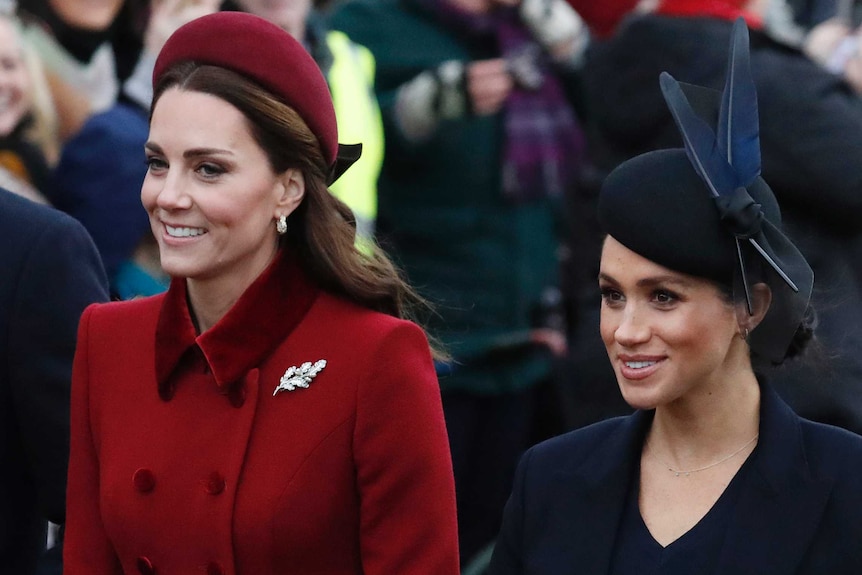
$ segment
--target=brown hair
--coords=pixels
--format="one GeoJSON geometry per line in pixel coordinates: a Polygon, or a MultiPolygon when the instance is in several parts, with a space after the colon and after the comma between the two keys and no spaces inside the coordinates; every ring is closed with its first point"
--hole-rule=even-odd
{"type": "MultiPolygon", "coordinates": [[[[276,174],[292,168],[302,171],[305,183],[305,195],[299,207],[291,214],[287,233],[281,239],[283,245],[288,245],[295,250],[305,271],[324,289],[364,307],[400,318],[413,320],[420,308],[428,308],[428,303],[409,286],[389,258],[375,245],[371,245],[368,254],[356,248],[356,221],[349,207],[329,192],[325,182],[329,170],[317,138],[296,111],[259,85],[232,71],[221,67],[181,62],[162,75],[155,87],[151,113],[162,94],[171,87],[213,95],[235,106],[247,119],[253,137],[265,152],[276,174]]],[[[446,359],[445,353],[432,341],[432,351],[436,359],[446,359]]]]}

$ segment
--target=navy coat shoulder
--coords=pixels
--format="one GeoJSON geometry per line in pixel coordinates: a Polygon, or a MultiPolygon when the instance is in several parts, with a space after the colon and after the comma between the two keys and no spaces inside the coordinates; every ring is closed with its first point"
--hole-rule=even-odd
{"type": "MultiPolygon", "coordinates": [[[[852,432],[799,418],[767,385],[762,385],[760,440],[753,455],[751,476],[741,493],[714,573],[718,575],[785,575],[862,574],[862,438],[852,432]]],[[[617,530],[622,517],[627,492],[652,415],[640,411],[630,416],[608,420],[541,443],[528,451],[520,462],[489,572],[493,575],[525,575],[606,574],[610,569],[617,530]]]]}
{"type": "Polygon", "coordinates": [[[107,300],[107,284],[101,261],[91,239],[81,224],[58,210],[37,204],[0,189],[0,371],[0,535],[0,575],[27,575],[33,571],[37,558],[45,546],[45,519],[61,524],[64,520],[66,473],[68,454],[71,371],[79,319],[84,308],[90,303],[107,300]]]}

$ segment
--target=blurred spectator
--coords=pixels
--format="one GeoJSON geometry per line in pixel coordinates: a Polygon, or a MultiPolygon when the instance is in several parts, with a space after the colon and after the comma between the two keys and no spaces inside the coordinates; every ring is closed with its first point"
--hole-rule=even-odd
{"type": "Polygon", "coordinates": [[[371,50],[377,61],[376,89],[383,116],[387,149],[379,182],[378,238],[405,270],[412,284],[437,307],[427,324],[454,357],[438,368],[454,463],[459,510],[461,557],[465,563],[495,537],[517,458],[530,441],[537,387],[550,377],[553,357],[565,354],[567,346],[559,310],[558,273],[562,198],[575,184],[583,153],[582,132],[570,101],[588,36],[584,23],[565,1],[427,0],[350,0],[332,8],[332,25],[371,50]]]}
{"type": "Polygon", "coordinates": [[[142,49],[144,28],[147,22],[148,0],[19,0],[18,11],[25,24],[25,33],[30,43],[45,63],[52,92],[59,113],[61,137],[64,141],[76,133],[90,115],[106,109],[114,103],[123,81],[130,76],[142,49]]]}
{"type": "Polygon", "coordinates": [[[26,46],[21,36],[17,19],[11,12],[0,10],[0,95],[4,105],[0,108],[0,186],[37,202],[48,203],[43,193],[49,178],[50,167],[49,158],[55,159],[57,142],[54,136],[55,115],[39,60],[26,46]]]}
{"type": "Polygon", "coordinates": [[[147,170],[144,149],[149,130],[148,114],[152,95],[151,78],[156,56],[169,35],[182,24],[202,15],[216,11],[218,0],[206,0],[190,3],[179,0],[153,0],[145,36],[144,49],[116,104],[86,120],[81,129],[65,144],[49,190],[49,196],[54,205],[81,221],[91,234],[102,258],[110,281],[112,297],[117,300],[157,294],[167,289],[168,279],[161,269],[157,247],[150,230],[149,220],[140,200],[141,185],[147,170]]]}
{"type": "Polygon", "coordinates": [[[0,421],[0,544],[0,575],[30,575],[36,572],[36,566],[45,547],[47,520],[58,523],[64,522],[66,473],[68,457],[71,372],[78,322],[83,309],[90,303],[107,300],[107,287],[99,257],[86,231],[73,219],[59,212],[0,189],[0,267],[3,271],[0,283],[0,421]]]}
{"type": "Polygon", "coordinates": [[[817,23],[804,32],[802,47],[806,54],[829,71],[843,78],[857,94],[862,94],[862,54],[860,54],[860,42],[862,42],[862,27],[859,16],[857,16],[852,2],[842,2],[828,18],[817,23]]]}
{"type": "Polygon", "coordinates": [[[768,179],[782,206],[785,227],[813,267],[818,283],[811,303],[821,313],[817,337],[830,355],[821,363],[787,365],[773,374],[777,389],[802,416],[862,432],[862,362],[857,351],[862,345],[862,273],[859,266],[862,249],[857,215],[862,207],[862,111],[862,102],[843,79],[828,72],[798,49],[776,40],[761,28],[766,11],[754,12],[743,1],[664,0],[655,13],[630,17],[609,41],[594,45],[588,57],[584,77],[592,127],[590,143],[598,166],[606,171],[628,158],[652,149],[681,145],[656,80],[662,70],[696,84],[721,89],[727,57],[722,48],[728,43],[734,17],[744,16],[751,27],[751,63],[759,100],[764,179],[768,179]]]}

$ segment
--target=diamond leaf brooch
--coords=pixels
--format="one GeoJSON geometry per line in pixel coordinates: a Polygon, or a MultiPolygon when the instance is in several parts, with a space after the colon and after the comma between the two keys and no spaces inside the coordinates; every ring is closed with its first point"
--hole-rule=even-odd
{"type": "Polygon", "coordinates": [[[327,361],[323,359],[313,362],[305,362],[298,366],[292,366],[288,368],[280,379],[278,386],[274,390],[273,397],[282,391],[293,391],[299,388],[307,388],[316,375],[327,365],[327,361]]]}

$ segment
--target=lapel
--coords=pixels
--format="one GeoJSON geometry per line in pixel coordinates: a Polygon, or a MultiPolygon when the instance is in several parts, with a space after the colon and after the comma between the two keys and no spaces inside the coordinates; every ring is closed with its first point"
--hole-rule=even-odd
{"type": "Polygon", "coordinates": [[[568,535],[565,547],[569,550],[568,555],[556,564],[570,566],[571,574],[604,574],[609,572],[616,536],[631,482],[637,467],[645,434],[652,420],[653,411],[638,411],[633,414],[619,420],[619,424],[605,439],[594,446],[590,455],[572,470],[564,471],[563,485],[570,498],[559,497],[555,503],[561,518],[568,518],[568,522],[589,526],[582,532],[573,529],[568,535]]]}
{"type": "Polygon", "coordinates": [[[159,395],[166,400],[172,396],[176,382],[172,376],[184,357],[192,350],[198,350],[205,359],[219,388],[225,392],[240,384],[244,375],[257,366],[290,334],[301,321],[318,295],[318,290],[302,270],[296,257],[282,249],[276,259],[246,290],[220,321],[210,329],[198,336],[193,324],[187,302],[185,279],[174,278],[164,299],[157,324],[155,363],[159,395]]]}
{"type": "Polygon", "coordinates": [[[716,570],[716,575],[790,575],[796,572],[799,563],[804,556],[821,520],[832,486],[832,480],[813,480],[810,475],[798,416],[788,407],[768,385],[762,384],[761,389],[761,407],[760,440],[749,478],[740,494],[716,570]]]}

